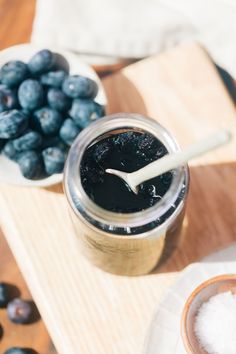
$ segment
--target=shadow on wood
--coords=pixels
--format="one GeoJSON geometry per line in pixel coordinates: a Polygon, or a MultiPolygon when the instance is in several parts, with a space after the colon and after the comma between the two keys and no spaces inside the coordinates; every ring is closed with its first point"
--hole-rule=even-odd
{"type": "Polygon", "coordinates": [[[229,245],[236,241],[236,224],[235,226],[236,214],[235,185],[236,171],[236,163],[221,164],[205,166],[195,166],[190,168],[191,181],[186,213],[186,219],[184,224],[182,236],[178,248],[174,251],[171,242],[169,242],[169,248],[173,253],[168,260],[157,268],[154,272],[160,273],[167,272],[179,271],[191,263],[197,261],[213,252],[229,245]]]}
{"type": "Polygon", "coordinates": [[[104,87],[107,97],[108,102],[107,111],[108,114],[112,114],[121,112],[132,113],[137,113],[147,115],[147,111],[145,103],[143,98],[140,93],[139,89],[125,76],[120,72],[114,75],[103,80],[104,87]],[[122,102],[122,111],[121,108],[120,102],[122,102]]]}
{"type": "Polygon", "coordinates": [[[63,188],[63,184],[61,183],[51,186],[42,188],[49,192],[62,194],[64,193],[63,188]]]}
{"type": "MultiPolygon", "coordinates": [[[[25,326],[12,323],[8,320],[6,309],[0,309],[0,316],[1,320],[0,329],[0,353],[2,353],[8,348],[14,346],[26,347],[31,348],[35,348],[36,352],[31,352],[32,354],[36,353],[47,354],[57,353],[56,352],[44,325],[40,318],[39,313],[34,303],[33,308],[33,314],[31,323],[25,326]]],[[[10,292],[10,298],[20,297],[31,300],[31,296],[27,287],[17,266],[12,254],[0,229],[0,282],[4,282],[8,285],[10,292]]]]}
{"type": "Polygon", "coordinates": [[[9,295],[9,299],[10,301],[16,298],[19,298],[21,296],[21,292],[19,288],[16,286],[10,283],[6,282],[7,287],[9,295]]]}

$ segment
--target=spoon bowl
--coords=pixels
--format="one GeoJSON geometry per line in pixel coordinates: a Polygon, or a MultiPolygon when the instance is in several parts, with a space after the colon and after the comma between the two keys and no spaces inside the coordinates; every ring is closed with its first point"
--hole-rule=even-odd
{"type": "Polygon", "coordinates": [[[121,171],[113,169],[106,169],[106,171],[107,173],[115,175],[122,179],[133,192],[133,193],[138,194],[138,187],[133,185],[129,178],[131,174],[132,173],[128,173],[121,171]]]}

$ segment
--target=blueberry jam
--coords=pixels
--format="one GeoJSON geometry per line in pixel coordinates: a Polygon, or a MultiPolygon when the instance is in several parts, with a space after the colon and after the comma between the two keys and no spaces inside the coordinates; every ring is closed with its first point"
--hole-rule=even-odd
{"type": "Polygon", "coordinates": [[[172,173],[168,172],[160,176],[145,182],[139,186],[139,192],[136,196],[119,177],[104,172],[107,168],[111,168],[127,172],[133,172],[166,155],[168,152],[164,145],[155,137],[149,133],[145,133],[132,131],[126,131],[112,135],[92,144],[85,152],[82,159],[80,172],[81,176],[82,185],[88,196],[99,206],[107,210],[119,213],[128,213],[137,212],[148,208],[154,205],[162,198],[169,188],[172,180],[172,173]]]}

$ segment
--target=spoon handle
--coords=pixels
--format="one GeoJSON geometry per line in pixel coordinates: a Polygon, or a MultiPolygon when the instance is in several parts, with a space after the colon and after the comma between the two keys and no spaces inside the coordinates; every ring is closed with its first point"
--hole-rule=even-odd
{"type": "Polygon", "coordinates": [[[149,164],[143,168],[132,173],[128,174],[128,183],[134,187],[138,186],[140,184],[145,181],[185,164],[190,160],[201,155],[222,145],[228,142],[232,137],[229,131],[223,130],[214,134],[203,140],[197,142],[191,145],[183,150],[174,154],[165,155],[165,156],[149,164]]]}

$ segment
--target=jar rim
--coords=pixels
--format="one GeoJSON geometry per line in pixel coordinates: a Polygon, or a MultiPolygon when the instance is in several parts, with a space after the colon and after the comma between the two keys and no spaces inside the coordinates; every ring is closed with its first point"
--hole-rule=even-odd
{"type": "Polygon", "coordinates": [[[102,118],[92,123],[80,133],[72,145],[66,161],[64,173],[64,186],[67,198],[74,212],[79,216],[86,210],[86,214],[100,224],[110,225],[112,227],[138,227],[143,225],[144,219],[146,224],[158,219],[162,215],[175,203],[182,189],[185,180],[187,165],[175,168],[171,184],[168,190],[164,195],[161,200],[152,206],[144,210],[132,213],[118,213],[107,210],[99,206],[91,200],[85,191],[82,185],[80,175],[80,163],[84,153],[88,146],[95,140],[107,133],[120,129],[139,129],[150,133],[163,143],[167,149],[169,153],[175,153],[180,150],[178,143],[168,131],[161,125],[154,120],[139,114],[131,113],[116,113],[102,118]]]}

